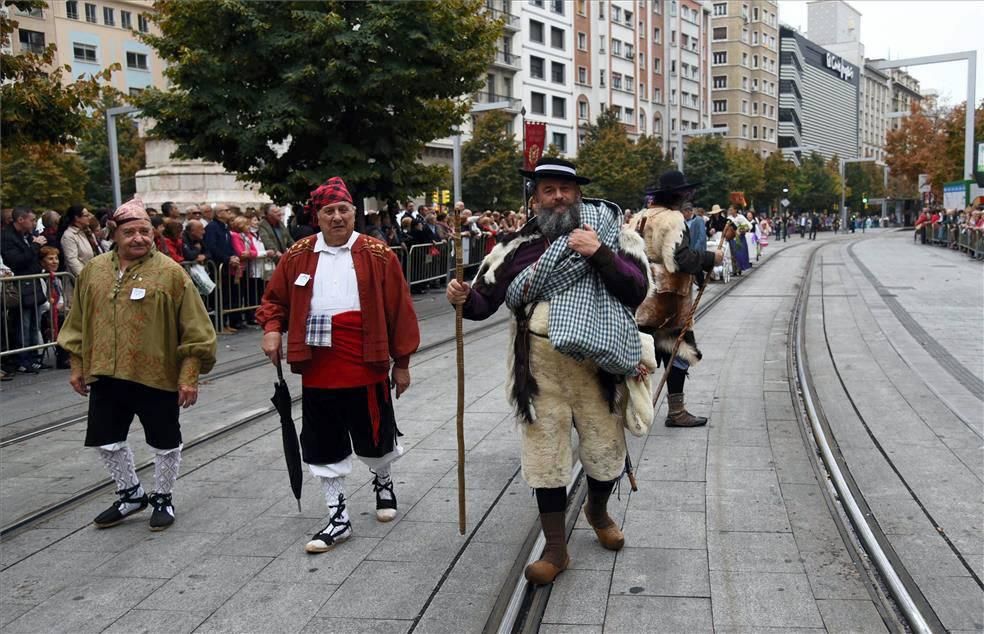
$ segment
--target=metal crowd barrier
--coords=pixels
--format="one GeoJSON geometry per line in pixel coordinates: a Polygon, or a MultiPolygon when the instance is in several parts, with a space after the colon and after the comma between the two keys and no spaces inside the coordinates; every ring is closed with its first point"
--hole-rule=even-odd
{"type": "Polygon", "coordinates": [[[426,244],[419,244],[411,246],[408,252],[406,274],[408,283],[413,284],[446,279],[448,272],[453,266],[453,260],[451,256],[451,246],[448,241],[426,244]]]}
{"type": "Polygon", "coordinates": [[[237,279],[225,263],[218,265],[218,274],[216,280],[219,291],[219,300],[216,305],[218,314],[216,320],[218,332],[222,330],[222,326],[227,316],[231,314],[244,314],[248,315],[254,313],[260,304],[265,286],[264,279],[251,277],[249,269],[246,263],[241,264],[242,271],[237,279]]]}
{"type": "Polygon", "coordinates": [[[0,358],[29,352],[44,351],[55,346],[60,327],[67,315],[71,297],[71,290],[74,286],[74,276],[67,271],[53,274],[46,273],[27,275],[0,277],[0,313],[2,317],[0,328],[0,358]],[[51,287],[53,279],[59,280],[62,289],[59,301],[61,308],[56,310],[57,314],[53,313],[51,287]]]}
{"type": "Polygon", "coordinates": [[[222,295],[222,286],[219,282],[218,271],[216,265],[213,261],[207,260],[201,264],[190,261],[182,262],[182,265],[189,274],[202,298],[209,316],[216,331],[220,331],[222,327],[221,317],[222,295]],[[206,284],[199,276],[199,268],[204,271],[208,279],[213,284],[210,291],[206,288],[206,284]]]}

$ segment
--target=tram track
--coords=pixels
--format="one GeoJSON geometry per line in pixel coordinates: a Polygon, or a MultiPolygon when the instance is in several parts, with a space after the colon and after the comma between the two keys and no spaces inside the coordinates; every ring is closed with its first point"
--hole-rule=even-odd
{"type": "MultiPolygon", "coordinates": [[[[821,286],[820,311],[823,318],[822,265],[815,266],[824,244],[810,254],[801,285],[790,314],[787,347],[787,366],[789,373],[790,390],[799,419],[806,424],[800,428],[805,440],[814,451],[810,452],[819,474],[824,475],[833,492],[821,486],[834,519],[855,562],[871,562],[861,566],[877,590],[873,598],[879,599],[883,619],[899,612],[910,630],[922,633],[947,631],[938,616],[914,580],[877,521],[847,463],[820,402],[809,367],[806,345],[805,326],[814,270],[819,269],[821,286]]],[[[852,398],[839,370],[831,348],[825,319],[822,318],[824,343],[840,385],[869,436],[877,442],[852,398]]],[[[894,471],[899,475],[895,465],[879,446],[883,456],[894,471]]]]}

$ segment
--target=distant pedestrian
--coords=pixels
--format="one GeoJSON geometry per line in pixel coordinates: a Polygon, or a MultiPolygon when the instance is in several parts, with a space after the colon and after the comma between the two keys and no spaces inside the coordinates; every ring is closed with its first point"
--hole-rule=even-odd
{"type": "Polygon", "coordinates": [[[343,179],[334,177],[311,193],[311,208],[315,210],[321,231],[294,244],[278,263],[255,317],[264,330],[262,350],[276,365],[280,363],[283,331],[288,333],[286,359],[294,373],[301,374],[303,423],[300,439],[303,459],[321,484],[330,515],[327,525],[304,546],[308,553],[323,553],[351,537],[352,532],[344,481],[352,470],[352,450],[371,469],[376,500],[376,519],[384,523],[393,520],[398,509],[391,473],[391,463],[402,455],[390,392],[389,365],[397,399],[410,385],[409,361],[419,344],[419,328],[409,291],[397,256],[383,242],[355,232],[355,206],[343,179]]]}
{"type": "Polygon", "coordinates": [[[814,211],[809,218],[810,240],[815,240],[817,232],[819,228],[820,222],[820,217],[814,211]]]}
{"type": "Polygon", "coordinates": [[[707,234],[704,208],[696,208],[695,214],[688,223],[690,234],[690,249],[700,252],[707,251],[707,234]]]}
{"type": "Polygon", "coordinates": [[[192,406],[197,400],[199,374],[209,372],[215,363],[216,336],[194,283],[181,266],[152,247],[154,241],[152,225],[140,198],[133,198],[114,213],[116,250],[93,258],[77,280],[72,306],[58,337],[58,344],[71,355],[71,387],[89,400],[85,446],[96,448],[117,486],[118,501],[93,520],[98,529],[113,526],[150,504],[153,508],[150,530],[164,530],[175,521],[172,493],[181,460],[182,439],[179,424],[179,408],[192,406]],[[148,496],[136,475],[132,451],[126,442],[133,416],[139,416],[147,443],[155,455],[154,489],[148,496]]]}

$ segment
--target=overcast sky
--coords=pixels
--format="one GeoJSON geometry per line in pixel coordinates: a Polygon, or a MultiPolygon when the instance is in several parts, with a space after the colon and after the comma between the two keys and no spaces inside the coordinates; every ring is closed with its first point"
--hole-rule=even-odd
{"type": "MultiPolygon", "coordinates": [[[[866,57],[894,59],[965,51],[977,49],[976,100],[979,104],[984,96],[984,59],[981,54],[982,28],[984,21],[984,0],[849,0],[849,4],[861,13],[860,31],[866,57]]],[[[936,88],[943,99],[951,103],[959,103],[966,99],[967,66],[965,62],[950,63],[909,67],[908,72],[919,80],[922,89],[936,88]]],[[[808,33],[807,4],[806,0],[779,0],[780,21],[799,30],[804,36],[808,33]]]]}

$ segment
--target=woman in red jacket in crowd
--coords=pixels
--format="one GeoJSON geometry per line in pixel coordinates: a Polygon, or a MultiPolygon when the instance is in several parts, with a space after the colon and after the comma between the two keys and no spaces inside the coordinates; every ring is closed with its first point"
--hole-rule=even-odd
{"type": "Polygon", "coordinates": [[[183,228],[181,222],[177,220],[167,219],[164,223],[161,232],[161,236],[158,242],[158,249],[163,253],[179,263],[184,262],[182,232],[183,228]]]}

